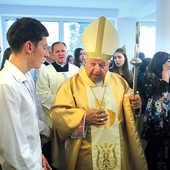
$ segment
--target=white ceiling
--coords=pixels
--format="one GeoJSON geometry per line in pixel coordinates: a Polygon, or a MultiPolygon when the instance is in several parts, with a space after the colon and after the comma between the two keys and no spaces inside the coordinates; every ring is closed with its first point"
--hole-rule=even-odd
{"type": "Polygon", "coordinates": [[[0,0],[0,5],[14,5],[43,6],[62,7],[86,8],[105,9],[113,9],[118,11],[118,17],[121,18],[136,18],[142,20],[147,20],[154,21],[156,16],[156,0],[83,0],[35,0],[0,0]]]}

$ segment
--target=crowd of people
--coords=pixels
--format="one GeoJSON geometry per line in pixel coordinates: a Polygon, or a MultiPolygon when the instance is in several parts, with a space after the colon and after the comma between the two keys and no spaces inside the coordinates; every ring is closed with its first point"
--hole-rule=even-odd
{"type": "Polygon", "coordinates": [[[170,54],[162,51],[156,52],[152,58],[145,57],[144,53],[140,52],[139,56],[142,62],[138,67],[137,78],[137,89],[139,93],[133,94],[133,75],[128,65],[129,62],[125,47],[119,47],[119,37],[117,32],[113,25],[104,17],[100,17],[93,21],[87,26],[82,35],[82,41],[83,47],[76,48],[73,55],[68,54],[67,45],[63,42],[57,41],[49,46],[47,42],[48,30],[38,20],[28,17],[24,17],[15,21],[9,29],[7,33],[7,39],[10,47],[5,50],[1,67],[0,76],[0,147],[0,170],[20,170],[24,169],[33,170],[94,170],[106,169],[129,170],[148,170],[170,169],[170,141],[169,94],[170,86],[169,82],[170,58],[170,54]],[[134,110],[140,113],[140,117],[134,116],[134,110]],[[89,44],[93,42],[94,46],[89,44]]]}

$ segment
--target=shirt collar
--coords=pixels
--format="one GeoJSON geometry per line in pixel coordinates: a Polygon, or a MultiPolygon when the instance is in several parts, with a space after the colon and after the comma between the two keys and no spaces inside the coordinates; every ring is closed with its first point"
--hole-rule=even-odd
{"type": "Polygon", "coordinates": [[[4,66],[4,68],[10,71],[13,76],[16,80],[16,81],[21,82],[23,82],[27,80],[27,78],[15,65],[8,60],[6,60],[4,66]]]}
{"type": "Polygon", "coordinates": [[[57,64],[58,65],[62,67],[63,67],[68,63],[65,62],[64,64],[60,64],[56,62],[57,64]]]}

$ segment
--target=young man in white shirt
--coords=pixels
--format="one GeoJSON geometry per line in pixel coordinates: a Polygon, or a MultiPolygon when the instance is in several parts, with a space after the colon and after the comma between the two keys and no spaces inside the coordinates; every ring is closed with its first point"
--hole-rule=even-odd
{"type": "Polygon", "coordinates": [[[40,134],[42,127],[36,113],[37,113],[37,107],[35,98],[33,90],[29,82],[28,72],[33,68],[39,69],[41,65],[45,58],[47,43],[46,37],[49,36],[47,29],[42,25],[39,21],[32,18],[21,18],[14,22],[7,32],[7,39],[11,49],[12,53],[10,59],[6,61],[3,69],[0,73],[0,113],[1,117],[0,122],[0,154],[4,160],[2,167],[2,169],[9,170],[13,169],[44,170],[51,170],[51,168],[46,160],[42,155],[41,146],[40,134]]]}

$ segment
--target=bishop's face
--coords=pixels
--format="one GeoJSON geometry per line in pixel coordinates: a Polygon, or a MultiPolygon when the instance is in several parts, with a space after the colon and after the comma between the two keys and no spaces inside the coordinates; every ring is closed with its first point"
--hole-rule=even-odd
{"type": "Polygon", "coordinates": [[[109,61],[105,60],[97,59],[85,59],[85,67],[84,65],[86,72],[87,76],[95,83],[103,81],[107,72],[109,69],[109,61]]]}

